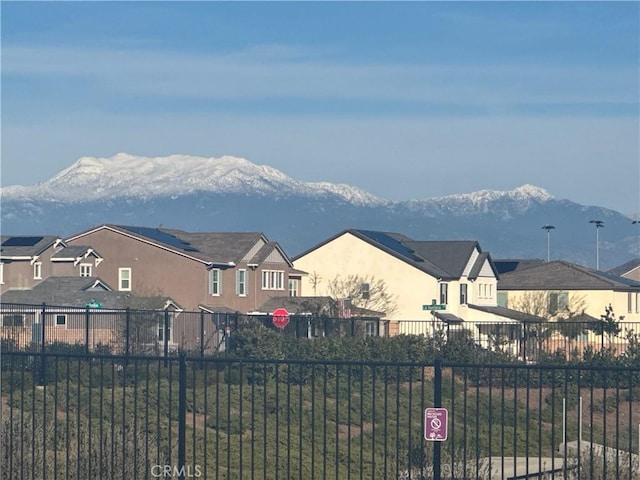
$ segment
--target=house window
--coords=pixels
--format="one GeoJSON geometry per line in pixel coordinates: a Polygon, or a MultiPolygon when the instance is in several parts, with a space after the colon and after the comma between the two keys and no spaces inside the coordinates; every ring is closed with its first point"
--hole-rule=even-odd
{"type": "Polygon", "coordinates": [[[63,314],[59,314],[55,316],[55,325],[58,326],[66,326],[67,322],[67,316],[63,314]]]}
{"type": "Polygon", "coordinates": [[[119,291],[131,291],[131,268],[119,268],[119,291]]]}
{"type": "Polygon", "coordinates": [[[636,313],[640,313],[640,293],[636,293],[635,296],[635,311],[636,313]]]}
{"type": "Polygon", "coordinates": [[[0,262],[0,284],[4,284],[4,277],[3,273],[4,267],[4,263],[0,262]]]}
{"type": "Polygon", "coordinates": [[[497,305],[503,307],[508,308],[508,292],[498,292],[497,295],[497,305]]]}
{"type": "Polygon", "coordinates": [[[213,296],[219,296],[221,293],[222,282],[221,271],[220,269],[213,269],[209,271],[209,294],[213,296]]]}
{"type": "Polygon", "coordinates": [[[289,292],[289,296],[292,297],[298,297],[300,293],[299,289],[300,287],[300,281],[297,279],[290,279],[288,280],[289,292]]]}
{"type": "Polygon", "coordinates": [[[247,273],[245,269],[241,269],[236,272],[236,294],[240,296],[247,296],[247,273]]]}
{"type": "Polygon", "coordinates": [[[448,304],[448,284],[446,283],[441,283],[440,286],[440,304],[444,305],[448,304]]]}
{"type": "Polygon", "coordinates": [[[91,277],[92,275],[92,265],[90,264],[80,264],[80,276],[83,277],[91,277]]]}
{"type": "Polygon", "coordinates": [[[628,292],[628,296],[627,300],[628,306],[628,313],[632,313],[633,311],[633,294],[630,292],[628,292]]]}
{"type": "Polygon", "coordinates": [[[361,286],[361,298],[364,300],[369,300],[370,298],[370,287],[369,283],[362,283],[361,286]]]}
{"type": "Polygon", "coordinates": [[[378,322],[376,321],[366,321],[365,323],[365,327],[364,336],[369,337],[373,337],[378,336],[378,322]]]}
{"type": "Polygon", "coordinates": [[[264,270],[262,272],[262,290],[284,290],[284,271],[264,270]]]}
{"type": "Polygon", "coordinates": [[[567,309],[568,303],[568,293],[564,292],[551,292],[548,296],[548,313],[553,315],[559,312],[567,309]]]}
{"type": "Polygon", "coordinates": [[[34,279],[41,279],[42,277],[42,264],[41,262],[37,262],[33,264],[34,279]]]}
{"type": "Polygon", "coordinates": [[[466,305],[467,303],[467,284],[460,284],[460,304],[462,305],[466,305]]]}
{"type": "Polygon", "coordinates": [[[24,327],[24,315],[20,314],[6,314],[8,315],[3,315],[2,320],[2,327],[24,327]]]}
{"type": "Polygon", "coordinates": [[[166,338],[167,343],[172,343],[173,339],[172,337],[173,323],[173,316],[170,312],[169,316],[167,328],[165,328],[165,322],[163,319],[158,325],[158,341],[164,343],[165,341],[165,331],[166,333],[166,338]]]}

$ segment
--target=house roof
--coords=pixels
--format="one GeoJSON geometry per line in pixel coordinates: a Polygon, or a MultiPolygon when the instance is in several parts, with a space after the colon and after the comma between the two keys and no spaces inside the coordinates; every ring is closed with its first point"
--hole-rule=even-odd
{"type": "Polygon", "coordinates": [[[453,314],[435,311],[433,311],[434,316],[440,320],[448,324],[458,324],[465,323],[463,319],[453,314]]]}
{"type": "MultiPolygon", "coordinates": [[[[294,258],[294,262],[299,258],[347,233],[352,235],[436,278],[440,278],[444,280],[460,279],[472,253],[476,249],[482,254],[478,241],[416,241],[404,235],[398,233],[353,229],[348,229],[337,234],[294,258]]],[[[482,266],[482,259],[475,269],[476,276],[482,266]]],[[[491,260],[487,254],[484,258],[491,260]]]]}
{"type": "MultiPolygon", "coordinates": [[[[44,303],[49,305],[83,307],[88,303],[97,302],[102,304],[104,308],[126,308],[132,295],[128,292],[113,291],[111,287],[96,277],[60,277],[52,276],[43,280],[29,289],[11,289],[2,293],[2,303],[9,303],[39,305],[44,303]]],[[[159,297],[157,309],[163,307],[167,299],[159,297]]]]}
{"type": "Polygon", "coordinates": [[[607,271],[607,273],[617,276],[622,276],[640,267],[640,258],[636,258],[629,261],[623,264],[613,268],[607,271]]]}
{"type": "Polygon", "coordinates": [[[493,262],[499,275],[510,272],[523,270],[531,267],[540,265],[546,261],[539,259],[494,259],[493,262]]]}
{"type": "Polygon", "coordinates": [[[507,318],[525,323],[528,322],[533,322],[537,323],[547,321],[544,318],[519,311],[500,306],[484,306],[471,304],[467,304],[469,308],[507,318]]]}
{"type": "Polygon", "coordinates": [[[528,268],[514,271],[501,275],[498,284],[498,290],[640,290],[640,282],[591,269],[564,261],[552,261],[528,268]]]}
{"type": "Polygon", "coordinates": [[[337,304],[333,298],[328,296],[309,296],[311,297],[300,296],[296,297],[282,296],[273,297],[262,303],[256,310],[257,312],[270,314],[278,308],[284,308],[292,315],[314,314],[331,310],[337,308],[337,304]]]}
{"type": "Polygon", "coordinates": [[[83,257],[87,258],[86,257],[91,254],[97,257],[101,257],[92,247],[88,246],[74,245],[70,245],[53,254],[51,258],[54,260],[62,261],[63,260],[75,260],[83,257]]]}
{"type": "Polygon", "coordinates": [[[32,257],[39,255],[57,242],[61,242],[60,237],[50,235],[30,236],[16,236],[2,235],[0,238],[0,258],[7,259],[15,258],[32,257]]]}
{"type": "Polygon", "coordinates": [[[104,228],[109,229],[141,239],[147,242],[200,261],[206,263],[217,265],[232,266],[240,262],[255,245],[260,242],[273,245],[272,250],[276,248],[291,267],[290,259],[276,242],[269,242],[263,234],[258,232],[188,232],[176,229],[169,229],[158,227],[129,226],[108,224],[100,226],[72,237],[69,240],[78,238],[91,232],[104,228]]]}

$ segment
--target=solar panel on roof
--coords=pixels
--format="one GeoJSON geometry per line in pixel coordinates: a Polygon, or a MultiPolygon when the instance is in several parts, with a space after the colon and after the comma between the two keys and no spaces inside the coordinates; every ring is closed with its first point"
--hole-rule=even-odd
{"type": "Polygon", "coordinates": [[[424,260],[413,253],[414,251],[384,232],[372,231],[359,230],[359,232],[376,242],[388,248],[405,257],[418,262],[422,262],[424,260]]]}
{"type": "Polygon", "coordinates": [[[159,242],[184,251],[190,251],[194,252],[199,251],[193,247],[188,243],[171,234],[155,228],[145,227],[120,227],[129,231],[146,237],[159,242]]]}
{"type": "Polygon", "coordinates": [[[16,237],[11,237],[3,242],[1,246],[12,247],[30,247],[34,246],[45,237],[39,236],[18,236],[16,237]]]}

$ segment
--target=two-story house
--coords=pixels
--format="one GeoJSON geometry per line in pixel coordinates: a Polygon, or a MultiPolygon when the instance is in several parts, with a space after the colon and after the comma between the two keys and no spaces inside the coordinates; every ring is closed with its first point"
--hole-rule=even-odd
{"type": "Polygon", "coordinates": [[[257,307],[273,296],[300,295],[302,272],[293,268],[292,262],[277,242],[271,242],[260,232],[189,232],[158,227],[129,226],[105,224],[72,236],[64,241],[70,246],[88,244],[100,252],[104,258],[99,277],[119,291],[129,291],[138,296],[166,295],[172,298],[186,310],[229,311],[244,313],[255,311],[257,307]]]}
{"type": "Polygon", "coordinates": [[[71,247],[58,237],[49,235],[33,236],[14,236],[2,235],[0,243],[0,294],[10,289],[30,289],[44,279],[55,276],[67,276],[90,277],[95,276],[97,267],[102,261],[102,257],[92,248],[86,245],[78,244],[71,247]]]}
{"type": "MultiPolygon", "coordinates": [[[[373,278],[383,280],[390,296],[396,299],[396,308],[390,316],[387,312],[386,318],[394,321],[390,333],[424,334],[429,332],[431,321],[441,321],[450,324],[494,322],[519,322],[522,315],[497,305],[497,274],[489,253],[483,252],[477,241],[417,241],[398,233],[351,229],[347,229],[329,238],[294,258],[294,266],[309,273],[303,280],[303,288],[306,292],[315,291],[317,295],[329,295],[332,282],[348,275],[357,275],[361,278],[373,278]]],[[[362,285],[362,289],[368,289],[369,285],[362,285]]]]}

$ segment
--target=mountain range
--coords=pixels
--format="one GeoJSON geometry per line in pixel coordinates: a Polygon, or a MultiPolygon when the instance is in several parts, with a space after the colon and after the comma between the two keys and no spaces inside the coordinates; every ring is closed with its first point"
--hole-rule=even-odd
{"type": "Polygon", "coordinates": [[[290,256],[294,256],[346,228],[370,229],[399,232],[418,240],[475,240],[495,258],[546,258],[549,239],[551,259],[561,259],[594,267],[596,255],[596,230],[590,220],[602,220],[606,226],[598,230],[600,269],[611,268],[640,255],[639,231],[629,218],[619,212],[595,206],[586,206],[564,199],[557,199],[541,187],[524,185],[509,191],[486,190],[435,198],[400,201],[386,200],[350,185],[299,181],[270,166],[257,165],[245,159],[231,156],[212,158],[183,155],[151,158],[122,153],[108,158],[83,157],[47,181],[31,186],[8,186],[0,188],[2,233],[16,235],[51,234],[65,236],[105,223],[148,226],[163,226],[191,231],[260,231],[281,244],[290,256]],[[550,224],[556,227],[548,234],[542,227],[550,224]]]}

